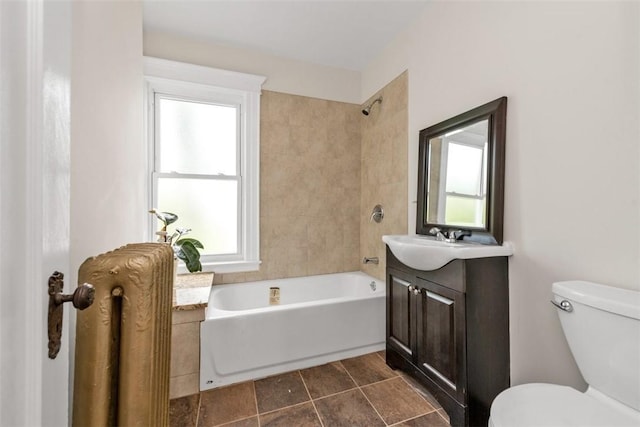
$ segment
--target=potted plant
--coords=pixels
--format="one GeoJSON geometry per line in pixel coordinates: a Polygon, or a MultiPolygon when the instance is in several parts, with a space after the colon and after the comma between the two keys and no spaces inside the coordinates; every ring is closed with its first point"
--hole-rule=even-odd
{"type": "Polygon", "coordinates": [[[200,254],[199,250],[204,248],[201,242],[197,239],[182,237],[190,232],[192,229],[182,228],[176,228],[174,232],[170,234],[167,230],[168,225],[175,223],[179,218],[176,214],[168,212],[158,212],[155,208],[148,211],[153,214],[164,224],[161,230],[156,232],[159,237],[157,242],[166,243],[172,246],[175,256],[184,262],[189,272],[197,272],[202,271],[202,266],[200,260],[200,254]]]}

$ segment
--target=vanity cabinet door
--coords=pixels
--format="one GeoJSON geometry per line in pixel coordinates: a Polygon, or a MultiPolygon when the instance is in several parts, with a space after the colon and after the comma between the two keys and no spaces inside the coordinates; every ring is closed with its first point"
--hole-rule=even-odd
{"type": "Polygon", "coordinates": [[[409,289],[413,289],[415,278],[402,272],[388,268],[387,276],[387,323],[386,327],[387,343],[390,346],[408,360],[412,361],[417,342],[415,323],[416,301],[417,299],[409,289]]]}
{"type": "Polygon", "coordinates": [[[417,346],[417,355],[418,367],[430,378],[452,397],[463,404],[466,400],[465,391],[466,387],[465,362],[466,347],[465,342],[465,294],[422,279],[417,279],[417,285],[420,292],[417,307],[417,323],[419,331],[417,346]]]}

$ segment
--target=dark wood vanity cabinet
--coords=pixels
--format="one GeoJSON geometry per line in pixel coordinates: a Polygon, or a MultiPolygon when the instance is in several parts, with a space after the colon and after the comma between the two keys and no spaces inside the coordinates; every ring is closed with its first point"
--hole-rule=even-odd
{"type": "Polygon", "coordinates": [[[467,260],[454,260],[441,268],[433,271],[419,271],[402,264],[387,247],[387,364],[394,369],[401,369],[425,385],[450,416],[451,426],[486,426],[492,401],[499,393],[510,386],[508,284],[507,257],[480,258],[467,260]]]}

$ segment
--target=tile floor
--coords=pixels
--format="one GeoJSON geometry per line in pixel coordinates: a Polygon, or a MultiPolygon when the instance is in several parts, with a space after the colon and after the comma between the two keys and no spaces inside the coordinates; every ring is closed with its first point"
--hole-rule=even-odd
{"type": "Polygon", "coordinates": [[[306,369],[211,390],[172,400],[170,404],[170,421],[172,427],[210,427],[217,426],[240,427],[264,427],[281,426],[285,427],[314,426],[322,427],[347,426],[374,427],[378,426],[427,427],[449,427],[447,415],[433,398],[418,384],[400,371],[393,371],[386,365],[383,351],[306,369]]]}

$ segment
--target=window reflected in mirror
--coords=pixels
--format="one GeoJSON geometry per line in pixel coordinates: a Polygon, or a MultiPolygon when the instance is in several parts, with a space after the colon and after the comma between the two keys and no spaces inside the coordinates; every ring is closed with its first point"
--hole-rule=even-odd
{"type": "Polygon", "coordinates": [[[484,120],[429,140],[429,163],[431,167],[428,178],[427,205],[427,222],[452,225],[463,227],[484,227],[486,223],[486,191],[488,120],[484,120]]]}

